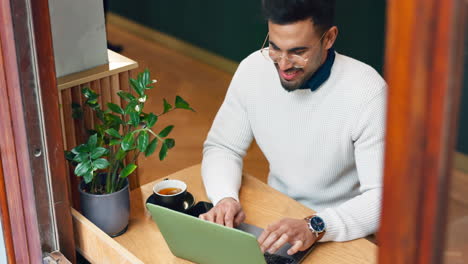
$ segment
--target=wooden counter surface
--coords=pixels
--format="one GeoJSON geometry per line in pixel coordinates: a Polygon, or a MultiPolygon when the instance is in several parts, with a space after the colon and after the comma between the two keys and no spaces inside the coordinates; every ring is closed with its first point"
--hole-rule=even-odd
{"type": "Polygon", "coordinates": [[[108,57],[109,63],[105,64],[86,70],[61,77],[57,79],[58,89],[61,90],[87,83],[117,74],[122,72],[129,71],[138,67],[138,63],[128,58],[110,50],[108,50],[108,57]]]}
{"type": "MultiPolygon", "coordinates": [[[[163,238],[158,228],[145,208],[144,204],[146,200],[152,193],[152,188],[155,183],[163,179],[159,179],[131,191],[131,217],[128,231],[121,236],[113,239],[144,263],[192,263],[173,256],[163,238]]],[[[248,175],[243,177],[243,183],[240,195],[240,199],[247,216],[246,222],[264,228],[269,224],[285,216],[299,218],[310,215],[313,211],[265,184],[253,177],[248,175]]],[[[377,246],[365,239],[359,239],[353,241],[340,243],[336,242],[321,243],[307,258],[303,263],[319,263],[323,264],[354,263],[364,264],[377,262],[377,246]]],[[[188,189],[194,196],[196,201],[207,201],[207,199],[200,175],[200,165],[195,165],[163,178],[178,179],[187,183],[188,189]]]]}

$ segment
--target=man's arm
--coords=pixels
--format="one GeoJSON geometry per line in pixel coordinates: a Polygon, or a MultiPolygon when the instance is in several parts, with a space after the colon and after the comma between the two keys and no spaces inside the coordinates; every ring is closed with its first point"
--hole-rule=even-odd
{"type": "MultiPolygon", "coordinates": [[[[355,128],[352,133],[355,149],[355,156],[360,185],[361,194],[349,200],[335,208],[328,208],[316,214],[324,220],[326,226],[326,231],[320,241],[346,241],[363,237],[376,232],[379,226],[381,206],[383,163],[386,107],[386,90],[385,88],[364,105],[363,110],[359,116],[355,128]]],[[[293,254],[298,251],[306,249],[316,242],[317,238],[308,228],[304,220],[286,218],[268,226],[259,238],[259,243],[263,251],[274,252],[288,242],[293,245],[287,254],[293,254]]]]}
{"type": "Polygon", "coordinates": [[[251,129],[245,106],[245,95],[243,89],[248,78],[248,74],[245,73],[243,63],[241,63],[233,78],[229,87],[224,101],[216,116],[204,145],[202,167],[202,174],[205,188],[209,198],[215,205],[215,206],[210,214],[200,217],[209,220],[222,224],[230,224],[237,215],[242,212],[240,204],[230,203],[218,206],[218,203],[225,198],[230,197],[239,202],[238,193],[241,185],[243,161],[245,154],[253,139],[253,135],[251,129]],[[225,216],[229,218],[225,223],[224,221],[225,216]],[[233,215],[227,212],[236,211],[233,215]]]}
{"type": "Polygon", "coordinates": [[[352,135],[355,148],[355,157],[357,170],[360,183],[360,188],[361,194],[351,199],[335,208],[329,208],[317,214],[324,219],[327,226],[327,231],[321,241],[345,241],[367,236],[377,231],[380,221],[382,189],[384,145],[384,140],[386,116],[386,90],[385,88],[366,104],[359,118],[352,135]]]}

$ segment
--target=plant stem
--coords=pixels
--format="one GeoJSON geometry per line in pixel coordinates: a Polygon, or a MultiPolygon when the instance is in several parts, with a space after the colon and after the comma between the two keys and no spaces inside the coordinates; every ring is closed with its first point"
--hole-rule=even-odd
{"type": "Polygon", "coordinates": [[[171,109],[164,113],[164,112],[158,115],[158,117],[162,115],[164,115],[178,108],[173,108],[171,109]]]}
{"type": "MultiPolygon", "coordinates": [[[[106,193],[110,193],[111,189],[111,179],[112,175],[111,173],[107,173],[106,178],[106,193]]],[[[109,149],[109,157],[115,157],[113,150],[114,148],[112,147],[110,148],[109,149]]]]}
{"type": "Polygon", "coordinates": [[[117,171],[120,166],[119,160],[115,159],[114,162],[113,170],[110,176],[111,178],[112,176],[111,183],[110,193],[114,192],[116,188],[116,179],[117,171]]]}

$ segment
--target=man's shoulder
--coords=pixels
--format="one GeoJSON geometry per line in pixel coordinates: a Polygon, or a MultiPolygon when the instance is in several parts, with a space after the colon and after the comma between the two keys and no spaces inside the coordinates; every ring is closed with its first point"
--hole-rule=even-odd
{"type": "Polygon", "coordinates": [[[387,86],[385,81],[379,73],[371,66],[365,63],[358,60],[342,54],[336,53],[336,62],[340,65],[340,69],[337,73],[342,81],[346,82],[347,85],[352,84],[353,88],[352,91],[355,93],[368,93],[372,94],[381,93],[385,91],[387,86]]]}
{"type": "Polygon", "coordinates": [[[371,66],[363,62],[348,56],[338,53],[336,53],[336,57],[335,61],[337,62],[344,68],[345,72],[357,75],[365,73],[365,74],[369,75],[369,77],[380,79],[383,81],[383,79],[379,73],[371,66]]]}

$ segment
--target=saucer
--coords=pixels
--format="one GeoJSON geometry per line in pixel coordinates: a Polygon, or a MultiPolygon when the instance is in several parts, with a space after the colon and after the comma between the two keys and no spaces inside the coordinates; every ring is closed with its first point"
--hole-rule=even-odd
{"type": "MultiPolygon", "coordinates": [[[[186,196],[184,202],[184,208],[182,212],[184,212],[193,207],[193,206],[195,202],[193,195],[189,192],[187,190],[186,196]]],[[[153,194],[147,198],[146,203],[149,203],[157,205],[155,194],[153,194]]]]}

